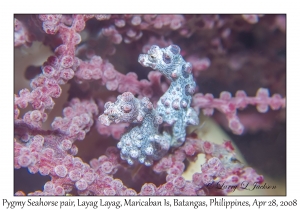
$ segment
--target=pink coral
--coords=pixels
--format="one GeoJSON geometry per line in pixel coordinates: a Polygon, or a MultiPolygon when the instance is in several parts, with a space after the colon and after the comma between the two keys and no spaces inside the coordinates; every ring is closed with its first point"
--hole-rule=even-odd
{"type": "Polygon", "coordinates": [[[237,109],[244,109],[248,104],[255,105],[259,112],[264,113],[268,111],[268,107],[270,106],[272,110],[277,110],[281,108],[285,108],[286,103],[285,98],[282,98],[279,94],[275,94],[271,97],[269,97],[269,93],[268,89],[260,88],[257,92],[256,97],[248,97],[244,91],[237,91],[235,96],[233,99],[230,93],[225,91],[221,92],[219,99],[214,99],[211,94],[202,95],[204,94],[199,93],[194,96],[194,107],[199,107],[203,108],[203,113],[206,115],[213,115],[213,109],[215,108],[226,115],[227,120],[228,118],[229,128],[235,133],[240,135],[243,131],[243,125],[241,124],[237,115],[237,109]]]}
{"type": "MultiPolygon", "coordinates": [[[[24,190],[15,185],[16,195],[158,195],[227,195],[233,189],[219,189],[213,184],[225,182],[242,190],[241,183],[244,181],[261,184],[264,179],[251,168],[247,167],[236,159],[232,145],[227,141],[220,145],[211,142],[193,133],[185,138],[185,143],[176,149],[170,150],[159,160],[155,160],[152,167],[135,165],[130,166],[120,158],[120,151],[116,148],[117,142],[126,131],[127,123],[107,126],[101,125],[97,118],[104,110],[104,102],[114,101],[119,93],[130,92],[137,98],[148,97],[155,108],[161,96],[167,91],[170,84],[161,73],[141,68],[138,63],[138,55],[147,52],[152,44],[163,48],[175,43],[180,47],[182,56],[192,64],[196,85],[194,96],[192,106],[222,123],[219,113],[214,111],[216,109],[227,118],[227,125],[234,133],[247,135],[249,130],[253,133],[272,128],[274,124],[279,125],[285,123],[285,15],[153,15],[115,15],[71,15],[15,15],[15,47],[25,49],[33,42],[38,41],[51,48],[53,52],[40,67],[40,71],[30,77],[30,86],[17,89],[14,98],[14,169],[27,168],[29,172],[51,178],[39,191],[32,188],[24,190]],[[184,178],[183,173],[187,168],[187,161],[195,161],[198,154],[204,154],[206,159],[200,171],[194,173],[191,180],[184,178]],[[67,104],[58,114],[54,112],[58,104],[69,87],[67,104]],[[51,130],[45,125],[51,121],[51,130]],[[249,105],[256,106],[256,111],[249,105]],[[235,97],[230,95],[236,91],[235,97]],[[213,97],[220,94],[219,98],[213,97]]],[[[22,181],[21,177],[16,169],[15,176],[22,181]]],[[[18,72],[16,80],[24,74],[18,72]]]]}

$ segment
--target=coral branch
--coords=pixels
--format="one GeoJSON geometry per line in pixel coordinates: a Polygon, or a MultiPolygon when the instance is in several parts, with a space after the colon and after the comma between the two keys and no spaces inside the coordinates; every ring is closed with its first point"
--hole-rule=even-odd
{"type": "Polygon", "coordinates": [[[117,71],[111,63],[106,60],[104,62],[100,56],[93,56],[89,61],[85,61],[79,60],[79,65],[75,73],[75,77],[80,82],[92,80],[100,80],[102,85],[105,85],[108,90],[112,91],[117,90],[121,93],[128,92],[142,96],[151,97],[156,97],[154,96],[163,93],[161,86],[160,78],[161,80],[161,74],[157,72],[151,72],[148,76],[149,80],[143,80],[139,81],[138,77],[135,73],[131,72],[125,75],[117,71]]]}
{"type": "Polygon", "coordinates": [[[282,98],[279,94],[275,94],[271,97],[269,97],[269,90],[264,88],[260,88],[257,92],[256,97],[248,97],[244,91],[237,91],[233,98],[230,93],[225,91],[222,92],[219,99],[214,99],[212,94],[206,94],[204,95],[200,93],[195,94],[193,98],[193,106],[196,108],[202,108],[203,113],[209,116],[213,114],[215,108],[224,114],[225,114],[229,124],[229,128],[236,134],[240,134],[243,132],[244,128],[239,119],[237,115],[237,109],[243,109],[250,105],[254,105],[260,113],[264,113],[268,111],[268,107],[270,106],[272,110],[277,110],[281,108],[285,108],[285,102],[286,104],[285,98],[282,98]]]}
{"type": "Polygon", "coordinates": [[[15,17],[14,22],[14,45],[15,47],[23,45],[29,46],[31,44],[32,40],[31,34],[28,31],[28,30],[24,24],[17,19],[15,17]]]}
{"type": "Polygon", "coordinates": [[[239,161],[236,158],[233,147],[229,142],[225,142],[221,145],[215,144],[199,139],[195,139],[187,138],[185,144],[167,157],[165,157],[155,164],[153,169],[158,173],[166,172],[167,174],[166,180],[167,182],[156,189],[157,195],[226,195],[236,189],[241,190],[244,188],[243,183],[249,183],[250,185],[261,184],[264,180],[263,176],[257,174],[252,168],[246,167],[239,161]],[[182,161],[187,157],[193,159],[199,154],[205,154],[206,158],[206,162],[201,167],[201,173],[199,172],[193,174],[192,180],[185,180],[182,176],[185,167],[182,161]],[[229,188],[223,188],[221,187],[225,182],[227,186],[232,186],[229,188]]]}

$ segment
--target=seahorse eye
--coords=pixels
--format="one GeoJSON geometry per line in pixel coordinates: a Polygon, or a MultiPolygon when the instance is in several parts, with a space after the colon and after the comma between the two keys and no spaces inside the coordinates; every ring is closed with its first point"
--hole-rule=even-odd
{"type": "Polygon", "coordinates": [[[117,114],[114,113],[108,116],[110,120],[115,120],[117,118],[117,114]]]}

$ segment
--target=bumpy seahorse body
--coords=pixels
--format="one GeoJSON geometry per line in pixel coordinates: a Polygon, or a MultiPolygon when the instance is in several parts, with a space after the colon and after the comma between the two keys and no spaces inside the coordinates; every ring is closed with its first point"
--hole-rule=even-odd
{"type": "Polygon", "coordinates": [[[121,151],[121,158],[127,161],[131,166],[136,161],[144,164],[148,166],[153,164],[153,160],[161,159],[169,149],[171,140],[171,136],[166,133],[160,134],[158,130],[159,125],[163,122],[161,117],[157,114],[148,98],[145,97],[141,100],[134,97],[132,93],[126,92],[116,98],[118,99],[115,103],[107,102],[105,105],[105,109],[104,114],[100,115],[99,119],[102,124],[109,125],[112,123],[126,122],[134,124],[131,130],[123,135],[117,146],[121,151]]]}
{"type": "Polygon", "coordinates": [[[166,48],[160,48],[154,45],[150,49],[147,54],[140,55],[138,60],[143,66],[150,67],[163,73],[171,82],[170,86],[166,93],[160,98],[155,109],[148,98],[138,99],[134,97],[132,93],[126,92],[117,97],[116,103],[107,102],[105,105],[105,111],[99,118],[102,124],[109,125],[113,123],[125,122],[132,123],[129,131],[124,134],[117,146],[121,151],[121,158],[126,161],[131,165],[137,161],[148,166],[153,164],[153,160],[161,159],[166,154],[170,147],[179,147],[185,141],[186,133],[186,127],[189,125],[197,125],[199,122],[197,114],[194,109],[190,107],[196,84],[193,79],[192,72],[192,67],[190,63],[185,62],[180,53],[180,49],[177,45],[172,45],[166,48]],[[159,125],[164,122],[172,126],[172,133],[171,135],[166,132],[159,133],[159,125]]]}
{"type": "Polygon", "coordinates": [[[147,54],[140,55],[138,60],[143,66],[152,68],[162,73],[171,81],[171,85],[165,94],[158,101],[156,110],[159,115],[162,116],[164,122],[172,125],[173,130],[171,146],[176,147],[180,146],[184,142],[186,134],[186,126],[199,124],[198,116],[194,109],[190,107],[193,93],[194,94],[196,85],[193,79],[192,71],[192,67],[189,62],[185,62],[180,53],[180,49],[177,45],[172,45],[166,48],[160,48],[154,45],[150,49],[147,54]]]}

